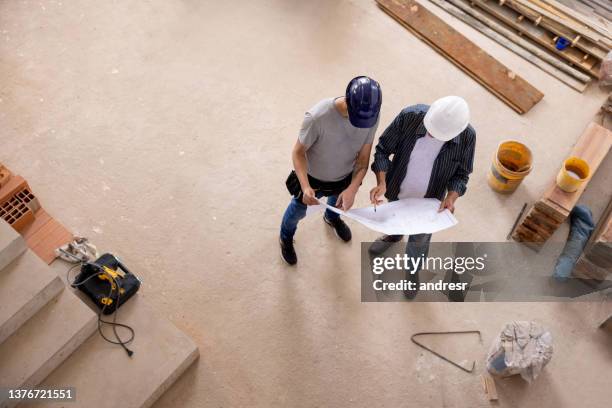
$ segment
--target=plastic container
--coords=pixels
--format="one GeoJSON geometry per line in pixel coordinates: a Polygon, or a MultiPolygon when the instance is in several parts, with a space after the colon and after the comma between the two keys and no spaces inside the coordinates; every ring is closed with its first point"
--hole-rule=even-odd
{"type": "Polygon", "coordinates": [[[523,144],[517,141],[509,140],[500,143],[493,157],[489,173],[487,178],[489,186],[495,191],[501,193],[511,193],[515,191],[525,177],[531,172],[533,159],[532,154],[529,148],[523,144]]]}
{"type": "Polygon", "coordinates": [[[590,176],[590,169],[588,163],[582,159],[574,156],[573,156],[565,160],[562,167],[557,176],[556,181],[558,187],[564,191],[571,193],[577,191],[584,182],[590,176]]]}

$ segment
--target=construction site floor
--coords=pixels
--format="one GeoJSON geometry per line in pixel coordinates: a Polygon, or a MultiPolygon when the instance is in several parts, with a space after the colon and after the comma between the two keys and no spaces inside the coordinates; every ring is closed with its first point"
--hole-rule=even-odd
{"type": "MultiPolygon", "coordinates": [[[[403,107],[451,94],[463,96],[470,104],[477,140],[475,165],[466,196],[457,201],[458,226],[433,236],[437,241],[504,241],[522,205],[536,200],[556,174],[562,160],[607,96],[597,85],[580,94],[427,3],[429,8],[542,91],[546,97],[523,117],[515,112],[367,0],[153,1],[0,1],[0,161],[26,178],[48,212],[76,233],[89,237],[101,250],[116,253],[143,281],[142,290],[151,306],[196,341],[201,358],[157,403],[154,407],[373,407],[488,407],[478,374],[467,374],[416,347],[409,338],[416,331],[479,329],[484,343],[458,352],[465,360],[476,359],[479,373],[490,343],[507,321],[537,318],[553,332],[554,358],[531,386],[517,378],[498,381],[499,407],[609,407],[612,334],[596,328],[597,303],[537,303],[360,303],[360,241],[372,241],[378,235],[353,222],[353,242],[341,243],[319,217],[309,217],[301,224],[295,241],[300,263],[292,269],[280,261],[278,243],[279,222],[289,199],[283,183],[292,165],[289,157],[305,110],[324,97],[340,96],[350,78],[366,73],[381,82],[384,98],[378,136],[403,107]],[[523,142],[534,151],[534,169],[514,194],[502,197],[488,188],[485,178],[498,142],[512,138],[523,142]]],[[[582,198],[598,217],[609,200],[612,156],[607,157],[582,198]]],[[[369,172],[358,195],[356,206],[367,205],[367,193],[376,181],[369,172]]],[[[567,236],[566,225],[551,238],[562,242],[567,236]]]]}

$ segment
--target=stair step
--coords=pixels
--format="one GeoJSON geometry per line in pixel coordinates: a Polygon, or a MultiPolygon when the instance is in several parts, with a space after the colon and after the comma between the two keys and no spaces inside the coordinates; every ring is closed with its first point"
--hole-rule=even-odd
{"type": "Polygon", "coordinates": [[[27,248],[24,240],[21,235],[14,230],[6,221],[0,219],[0,271],[9,264],[27,248]]]}
{"type": "MultiPolygon", "coordinates": [[[[0,384],[5,387],[14,388],[23,388],[34,387],[42,381],[67,358],[97,329],[97,317],[94,312],[69,290],[63,290],[56,298],[52,300],[14,333],[0,345],[0,384]]],[[[15,401],[0,400],[0,408],[14,407],[15,401]]]]}
{"type": "MultiPolygon", "coordinates": [[[[193,341],[166,319],[157,315],[141,296],[137,295],[119,309],[118,322],[132,326],[136,333],[134,341],[127,346],[135,352],[130,359],[120,346],[107,343],[97,334],[92,336],[41,384],[41,388],[75,387],[76,402],[65,403],[57,402],[47,402],[45,407],[98,408],[141,408],[150,407],[199,356],[199,351],[193,341]]],[[[106,328],[107,337],[113,339],[112,328],[106,328]]],[[[24,403],[24,407],[38,407],[34,404],[24,403]]],[[[120,335],[125,330],[119,329],[120,335]]]]}
{"type": "Polygon", "coordinates": [[[0,345],[4,341],[64,289],[64,285],[59,276],[55,273],[31,251],[26,251],[0,272],[0,345]]]}

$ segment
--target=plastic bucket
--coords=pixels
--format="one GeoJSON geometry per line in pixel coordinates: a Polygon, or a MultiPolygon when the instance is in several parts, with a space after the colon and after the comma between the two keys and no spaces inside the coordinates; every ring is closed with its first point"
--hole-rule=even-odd
{"type": "Polygon", "coordinates": [[[590,169],[588,163],[582,159],[574,156],[573,156],[565,160],[562,167],[557,176],[556,181],[558,187],[564,191],[571,193],[577,191],[579,188],[590,175],[590,169]]]}
{"type": "Polygon", "coordinates": [[[532,170],[532,154],[529,148],[520,142],[509,140],[500,143],[497,150],[494,155],[487,179],[490,187],[495,191],[501,193],[510,193],[516,190],[522,181],[532,170]]]}

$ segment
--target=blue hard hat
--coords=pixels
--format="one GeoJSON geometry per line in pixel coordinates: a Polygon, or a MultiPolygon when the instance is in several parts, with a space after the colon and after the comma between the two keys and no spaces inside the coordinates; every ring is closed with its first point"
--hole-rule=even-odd
{"type": "Polygon", "coordinates": [[[382,94],[380,86],[376,81],[366,76],[359,76],[352,79],[349,83],[346,90],[346,100],[348,108],[349,121],[354,126],[360,128],[369,128],[374,126],[377,122],[382,102],[382,94]]]}

